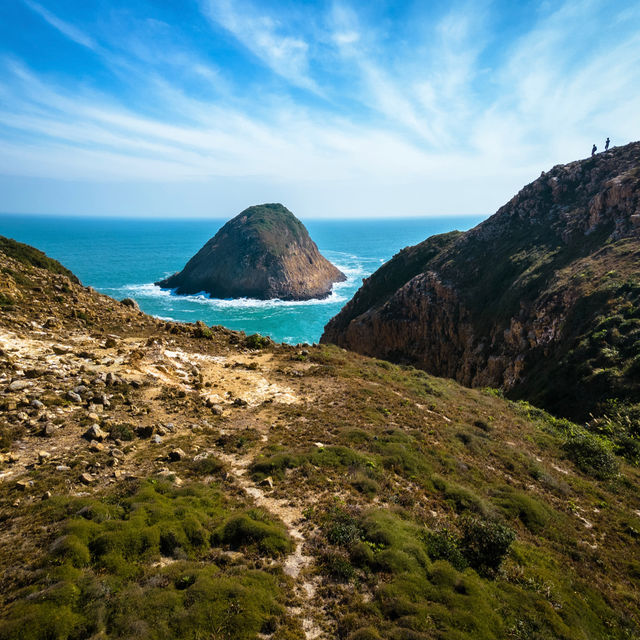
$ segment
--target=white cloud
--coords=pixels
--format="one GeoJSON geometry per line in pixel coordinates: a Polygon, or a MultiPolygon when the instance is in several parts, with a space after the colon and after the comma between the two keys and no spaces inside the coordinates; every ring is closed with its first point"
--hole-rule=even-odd
{"type": "Polygon", "coordinates": [[[230,32],[251,52],[273,71],[295,85],[319,93],[319,87],[309,74],[308,44],[301,36],[288,34],[286,27],[281,22],[245,3],[231,2],[231,0],[204,0],[204,9],[207,17],[230,32]]]}
{"type": "Polygon", "coordinates": [[[33,0],[22,0],[29,8],[41,16],[44,20],[61,33],[74,42],[95,51],[98,47],[95,41],[88,35],[79,29],[57,17],[57,16],[41,5],[33,0]]]}

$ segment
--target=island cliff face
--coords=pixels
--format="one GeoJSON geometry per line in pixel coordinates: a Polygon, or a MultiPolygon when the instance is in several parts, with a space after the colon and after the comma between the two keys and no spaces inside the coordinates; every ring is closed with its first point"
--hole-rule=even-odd
{"type": "Polygon", "coordinates": [[[612,402],[637,403],[640,399],[640,268],[640,143],[633,143],[587,159],[557,166],[527,186],[490,218],[468,232],[437,236],[403,250],[366,280],[351,302],[327,324],[321,340],[372,356],[415,365],[437,375],[451,377],[468,386],[498,386],[517,398],[526,398],[563,415],[586,420],[591,412],[604,412],[612,402]]]}
{"type": "Polygon", "coordinates": [[[250,207],[228,222],[200,250],[186,265],[182,271],[156,283],[159,287],[175,289],[178,294],[190,294],[205,292],[216,298],[233,298],[246,297],[264,299],[303,300],[328,297],[333,284],[347,279],[341,272],[321,255],[304,226],[290,211],[280,204],[265,204],[250,207]]]}

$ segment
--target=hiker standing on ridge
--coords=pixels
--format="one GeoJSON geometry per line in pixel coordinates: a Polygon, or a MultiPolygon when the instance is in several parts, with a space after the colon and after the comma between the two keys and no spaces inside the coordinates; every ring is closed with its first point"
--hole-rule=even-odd
{"type": "Polygon", "coordinates": [[[594,144],[592,148],[591,154],[592,158],[595,154],[597,150],[597,146],[594,144]]]}
{"type": "Polygon", "coordinates": [[[605,152],[608,151],[610,143],[610,140],[608,136],[605,142],[605,152]]]}

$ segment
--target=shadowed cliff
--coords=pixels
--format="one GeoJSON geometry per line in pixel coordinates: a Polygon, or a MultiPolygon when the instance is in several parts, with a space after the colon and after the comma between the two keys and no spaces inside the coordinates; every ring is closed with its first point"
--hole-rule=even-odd
{"type": "Polygon", "coordinates": [[[413,364],[435,374],[450,377],[470,386],[493,386],[505,389],[513,397],[525,397],[557,413],[581,419],[611,410],[611,404],[639,402],[640,290],[640,143],[633,143],[587,159],[557,166],[524,188],[495,215],[468,232],[433,237],[416,246],[405,249],[366,280],[351,302],[326,326],[322,341],[393,361],[413,364]]]}

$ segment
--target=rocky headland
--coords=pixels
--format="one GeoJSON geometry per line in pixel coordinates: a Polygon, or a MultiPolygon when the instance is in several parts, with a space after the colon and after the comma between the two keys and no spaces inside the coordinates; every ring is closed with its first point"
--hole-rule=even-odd
{"type": "Polygon", "coordinates": [[[586,159],[555,167],[524,188],[492,217],[466,233],[455,232],[430,238],[413,247],[406,248],[367,279],[351,301],[327,324],[322,340],[363,354],[414,365],[436,375],[451,377],[468,386],[501,388],[514,398],[525,398],[558,414],[581,420],[625,411],[624,420],[635,420],[635,406],[640,400],[640,268],[640,143],[632,143],[586,159]]]}
{"type": "Polygon", "coordinates": [[[216,298],[238,298],[243,297],[263,299],[301,300],[324,298],[330,294],[334,283],[346,280],[345,275],[321,255],[304,226],[287,208],[280,204],[265,204],[250,207],[228,222],[191,258],[182,271],[156,283],[159,287],[175,289],[177,294],[192,294],[205,292],[216,298]]]}

